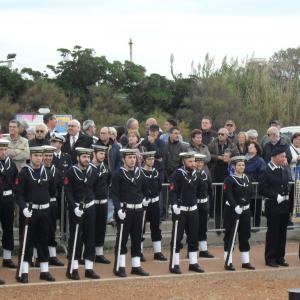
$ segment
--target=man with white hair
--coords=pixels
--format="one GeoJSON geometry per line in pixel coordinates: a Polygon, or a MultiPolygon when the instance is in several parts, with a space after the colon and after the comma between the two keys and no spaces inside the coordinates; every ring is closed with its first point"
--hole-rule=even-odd
{"type": "Polygon", "coordinates": [[[262,156],[266,163],[269,163],[271,159],[271,152],[272,152],[274,148],[280,147],[284,147],[286,155],[287,163],[289,165],[292,159],[292,156],[289,145],[286,143],[280,135],[278,128],[273,126],[274,127],[270,127],[267,131],[268,140],[269,140],[263,147],[263,151],[262,156]]]}
{"type": "Polygon", "coordinates": [[[61,150],[62,152],[67,153],[71,155],[72,161],[75,164],[77,161],[77,154],[75,150],[76,147],[90,148],[93,143],[93,139],[89,136],[81,132],[81,127],[80,122],[76,119],[72,119],[68,124],[68,132],[65,138],[65,142],[61,150]]]}
{"type": "Polygon", "coordinates": [[[95,144],[98,140],[99,139],[95,136],[96,132],[96,126],[94,122],[94,121],[89,119],[84,121],[82,127],[84,133],[89,136],[93,139],[93,144],[95,144]]]}
{"type": "Polygon", "coordinates": [[[35,130],[35,138],[29,141],[29,147],[34,147],[46,145],[50,145],[50,143],[48,139],[46,139],[46,135],[48,131],[47,127],[45,124],[41,123],[41,124],[36,125],[35,130]]]}
{"type": "Polygon", "coordinates": [[[257,142],[258,144],[258,134],[257,130],[253,129],[249,129],[246,133],[248,137],[248,141],[251,142],[257,142]]]}

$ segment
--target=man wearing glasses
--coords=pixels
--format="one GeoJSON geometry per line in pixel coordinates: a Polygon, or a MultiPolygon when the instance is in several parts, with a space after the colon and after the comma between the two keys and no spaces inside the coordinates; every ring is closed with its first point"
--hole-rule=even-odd
{"type": "Polygon", "coordinates": [[[229,134],[228,135],[228,139],[232,142],[236,143],[237,139],[236,141],[236,133],[235,135],[236,127],[235,122],[231,120],[227,120],[225,123],[225,128],[227,129],[229,134]]]}
{"type": "Polygon", "coordinates": [[[35,128],[35,138],[29,141],[29,147],[36,147],[46,145],[50,145],[50,142],[47,138],[46,140],[46,135],[48,131],[47,126],[44,124],[37,124],[35,128]]]}

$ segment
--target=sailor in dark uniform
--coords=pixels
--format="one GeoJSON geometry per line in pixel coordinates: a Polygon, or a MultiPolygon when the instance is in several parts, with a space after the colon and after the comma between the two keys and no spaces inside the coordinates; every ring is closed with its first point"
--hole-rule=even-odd
{"type": "Polygon", "coordinates": [[[199,217],[198,244],[199,242],[199,257],[212,258],[215,257],[208,251],[207,242],[207,230],[208,230],[207,226],[209,210],[209,189],[211,189],[211,182],[208,175],[204,169],[206,156],[202,154],[196,153],[195,156],[196,170],[198,174],[202,177],[203,183],[200,189],[198,189],[197,194],[198,211],[199,217]]]}
{"type": "MultiPolygon", "coordinates": [[[[57,257],[56,251],[57,243],[55,239],[57,223],[58,215],[58,208],[57,199],[60,195],[56,193],[55,197],[50,198],[50,211],[49,244],[48,246],[49,250],[49,264],[55,266],[64,266],[64,263],[60,261],[57,257]]],[[[58,169],[54,166],[53,161],[53,154],[56,148],[52,146],[44,145],[46,146],[41,146],[44,148],[43,159],[43,163],[45,167],[50,173],[53,178],[55,187],[56,187],[56,192],[60,191],[62,187],[63,183],[62,175],[58,169]]]]}
{"type": "Polygon", "coordinates": [[[18,177],[16,180],[16,189],[17,201],[20,208],[19,222],[20,226],[20,233],[22,234],[24,227],[25,218],[29,219],[27,239],[24,260],[21,270],[22,274],[19,280],[22,283],[28,283],[28,276],[29,262],[31,262],[33,253],[33,246],[36,246],[40,264],[40,279],[48,281],[55,281],[54,277],[49,273],[48,264],[49,257],[48,244],[49,228],[50,224],[49,220],[50,198],[55,197],[55,192],[56,194],[53,178],[48,170],[42,165],[43,153],[44,149],[41,147],[30,147],[30,163],[22,168],[18,177]],[[32,205],[32,210],[27,209],[30,202],[32,205]]]}
{"type": "Polygon", "coordinates": [[[289,209],[290,205],[288,180],[289,176],[285,166],[287,162],[285,150],[285,147],[278,146],[273,149],[271,153],[271,161],[267,164],[267,168],[262,174],[259,180],[259,191],[262,196],[267,198],[265,201],[265,213],[267,220],[267,227],[265,249],[265,264],[271,267],[288,266],[288,264],[285,260],[285,256],[286,236],[289,217],[289,209]]]}
{"type": "Polygon", "coordinates": [[[11,254],[14,248],[13,224],[14,222],[14,211],[15,199],[14,194],[15,182],[18,175],[18,171],[16,166],[14,162],[7,156],[7,152],[9,141],[4,139],[0,139],[0,219],[2,227],[2,237],[3,259],[3,267],[15,269],[17,267],[13,261],[11,254]]]}
{"type": "Polygon", "coordinates": [[[197,190],[202,188],[203,182],[201,176],[195,171],[195,158],[194,156],[195,152],[182,152],[180,156],[184,165],[178,169],[173,173],[170,186],[170,200],[173,212],[173,220],[174,224],[178,219],[178,223],[175,254],[174,251],[173,246],[175,234],[175,226],[173,226],[171,244],[171,256],[169,269],[171,273],[180,274],[182,273],[179,265],[179,253],[181,248],[183,247],[182,242],[184,231],[186,232],[187,238],[189,261],[189,270],[201,273],[205,271],[198,265],[198,234],[199,220],[197,202],[197,190]]]}
{"type": "Polygon", "coordinates": [[[84,247],[83,257],[85,261],[85,277],[93,279],[99,279],[100,277],[93,269],[93,264],[95,257],[95,219],[96,215],[95,210],[95,197],[94,192],[97,179],[97,175],[94,169],[90,164],[90,160],[93,149],[77,147],[76,150],[78,163],[70,168],[67,172],[64,182],[65,192],[69,207],[69,213],[70,233],[68,247],[68,257],[69,261],[66,276],[70,279],[75,280],[79,280],[80,278],[78,270],[78,261],[81,257],[81,246],[83,241],[84,247]],[[76,227],[79,222],[79,227],[76,245],[75,258],[71,267],[71,263],[76,227]],[[72,272],[70,275],[70,268],[72,268],[72,272]],[[81,208],[81,202],[83,207],[81,208]]]}
{"type": "MultiPolygon", "coordinates": [[[[155,157],[156,151],[151,151],[149,152],[142,152],[141,154],[143,158],[144,163],[141,171],[147,185],[145,197],[143,202],[146,212],[145,221],[143,225],[145,232],[146,222],[149,221],[150,223],[151,239],[152,239],[154,254],[154,260],[165,261],[168,259],[163,255],[161,248],[161,241],[162,237],[160,227],[160,216],[159,195],[161,191],[162,187],[161,177],[158,171],[153,167],[155,162],[155,157]]],[[[143,241],[142,243],[141,251],[143,251],[143,241]]]]}
{"type": "Polygon", "coordinates": [[[126,256],[127,250],[127,243],[129,235],[131,239],[131,248],[132,266],[131,273],[136,275],[147,276],[150,274],[145,272],[141,266],[140,260],[141,252],[142,221],[143,211],[143,200],[146,188],[146,184],[139,168],[136,167],[137,153],[136,149],[121,149],[120,151],[123,157],[124,166],[120,168],[119,172],[114,173],[112,179],[112,187],[111,191],[114,204],[118,230],[115,249],[115,261],[114,272],[116,276],[123,277],[127,276],[125,269],[126,256]],[[118,247],[120,234],[121,222],[123,222],[123,232],[122,234],[120,256],[118,260],[118,247]]]}
{"type": "Polygon", "coordinates": [[[106,154],[108,147],[104,146],[97,145],[93,145],[94,153],[92,162],[90,164],[94,169],[97,175],[97,182],[95,186],[95,208],[96,212],[95,229],[95,251],[96,255],[95,260],[96,263],[110,264],[110,261],[104,256],[103,251],[103,247],[105,238],[107,217],[108,207],[108,192],[110,180],[110,173],[107,167],[104,162],[106,154]]]}
{"type": "MultiPolygon", "coordinates": [[[[244,156],[236,156],[231,159],[231,162],[234,168],[234,174],[225,178],[224,185],[225,208],[224,213],[224,225],[225,229],[224,244],[224,259],[226,259],[231,246],[237,218],[239,218],[239,222],[237,231],[239,243],[239,249],[241,254],[242,268],[250,270],[256,269],[250,262],[250,256],[249,254],[250,246],[249,242],[251,226],[251,222],[250,201],[252,189],[252,184],[246,174],[244,174],[246,157],[244,156]]],[[[228,259],[229,265],[224,266],[227,271],[234,271],[235,269],[232,263],[232,252],[228,259]]]]}

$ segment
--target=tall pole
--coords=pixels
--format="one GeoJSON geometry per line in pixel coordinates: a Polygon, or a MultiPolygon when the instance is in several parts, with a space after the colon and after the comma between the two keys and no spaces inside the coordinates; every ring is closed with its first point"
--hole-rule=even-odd
{"type": "Polygon", "coordinates": [[[132,63],[132,47],[133,45],[132,38],[129,39],[129,44],[130,56],[130,60],[132,63]]]}

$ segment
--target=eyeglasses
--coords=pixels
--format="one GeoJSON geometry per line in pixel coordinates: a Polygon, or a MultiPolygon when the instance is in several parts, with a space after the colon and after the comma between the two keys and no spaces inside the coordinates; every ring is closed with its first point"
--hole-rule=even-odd
{"type": "Polygon", "coordinates": [[[40,130],[36,130],[36,133],[44,133],[46,131],[40,130]]]}
{"type": "Polygon", "coordinates": [[[225,133],[218,133],[219,136],[225,136],[225,133]]]}
{"type": "Polygon", "coordinates": [[[276,135],[274,133],[270,133],[266,135],[269,136],[267,137],[274,136],[276,135]]]}
{"type": "Polygon", "coordinates": [[[225,126],[229,127],[233,127],[235,125],[231,124],[225,124],[225,126]]]}

